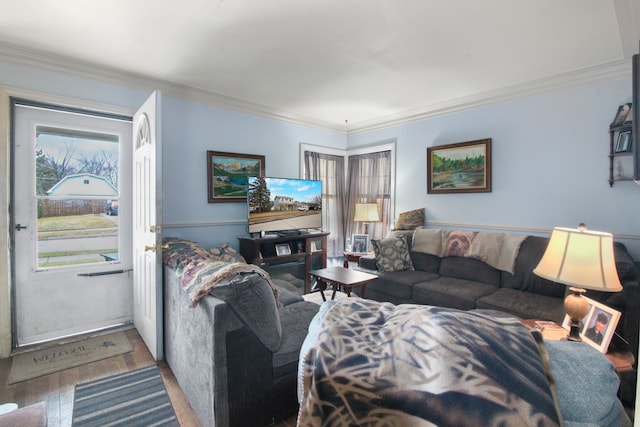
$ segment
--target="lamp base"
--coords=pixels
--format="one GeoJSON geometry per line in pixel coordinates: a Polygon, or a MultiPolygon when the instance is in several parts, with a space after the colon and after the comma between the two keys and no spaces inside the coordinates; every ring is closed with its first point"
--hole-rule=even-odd
{"type": "Polygon", "coordinates": [[[572,341],[581,342],[580,331],[581,321],[589,313],[589,305],[587,300],[582,295],[587,292],[585,289],[574,287],[570,287],[569,289],[572,293],[565,298],[564,307],[566,312],[570,319],[570,332],[566,340],[572,341]]]}

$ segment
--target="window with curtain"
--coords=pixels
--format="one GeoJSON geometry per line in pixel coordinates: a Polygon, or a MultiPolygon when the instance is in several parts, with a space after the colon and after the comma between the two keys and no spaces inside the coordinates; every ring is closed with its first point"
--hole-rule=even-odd
{"type": "Polygon", "coordinates": [[[323,230],[330,233],[327,239],[327,256],[330,257],[342,256],[344,244],[344,211],[343,206],[345,193],[344,188],[345,185],[344,166],[345,161],[343,156],[322,153],[304,150],[304,159],[303,178],[308,179],[322,180],[323,184],[323,207],[322,211],[323,223],[323,230]]]}
{"type": "Polygon", "coordinates": [[[392,220],[392,150],[385,150],[354,155],[350,155],[348,159],[348,190],[345,204],[346,232],[347,237],[355,233],[364,233],[364,223],[354,222],[355,203],[377,203],[381,222],[373,222],[368,224],[368,234],[371,239],[378,239],[386,237],[387,232],[390,228],[392,220]]]}

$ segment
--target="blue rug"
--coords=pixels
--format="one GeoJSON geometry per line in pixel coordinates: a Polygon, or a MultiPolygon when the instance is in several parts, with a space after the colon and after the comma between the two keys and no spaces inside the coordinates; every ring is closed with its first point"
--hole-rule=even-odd
{"type": "Polygon", "coordinates": [[[72,426],[76,427],[95,426],[103,427],[108,426],[144,427],[151,426],[179,426],[178,422],[159,371],[156,364],[148,367],[86,383],[75,386],[72,426]]]}

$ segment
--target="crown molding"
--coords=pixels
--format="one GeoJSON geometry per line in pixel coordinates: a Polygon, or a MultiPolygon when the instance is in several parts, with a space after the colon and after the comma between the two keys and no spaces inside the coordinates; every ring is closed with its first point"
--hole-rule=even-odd
{"type": "Polygon", "coordinates": [[[622,60],[582,69],[528,82],[429,105],[349,125],[336,124],[237,98],[148,76],[99,65],[85,61],[21,47],[0,42],[0,57],[7,61],[18,64],[76,76],[127,87],[131,89],[148,91],[161,90],[165,95],[239,112],[342,135],[357,134],[476,108],[522,97],[576,86],[600,80],[631,76],[631,61],[622,60]]]}
{"type": "Polygon", "coordinates": [[[16,64],[63,73],[79,77],[127,87],[131,89],[147,91],[161,90],[163,94],[174,97],[239,112],[302,126],[344,135],[345,131],[344,125],[339,125],[233,97],[153,77],[95,64],[90,62],[25,48],[0,42],[0,58],[16,64]]]}
{"type": "Polygon", "coordinates": [[[602,80],[616,78],[631,78],[631,61],[620,60],[604,64],[548,77],[497,89],[422,107],[362,122],[349,126],[347,130],[348,135],[366,132],[379,129],[463,111],[519,98],[573,87],[602,80]]]}

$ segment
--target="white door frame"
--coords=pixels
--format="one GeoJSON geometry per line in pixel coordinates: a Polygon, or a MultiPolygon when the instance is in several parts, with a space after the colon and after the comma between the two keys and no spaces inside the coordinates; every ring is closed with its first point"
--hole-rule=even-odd
{"type": "Polygon", "coordinates": [[[10,143],[10,97],[22,98],[49,104],[74,107],[106,112],[121,115],[132,116],[136,109],[121,106],[117,106],[46,93],[7,86],[0,86],[0,165],[0,212],[4,212],[0,216],[0,252],[5,255],[0,257],[0,317],[0,358],[9,357],[12,353],[14,337],[12,320],[13,316],[13,305],[11,300],[13,277],[10,265],[9,213],[10,199],[10,182],[11,178],[10,161],[11,156],[10,143]]]}
{"type": "MultiPolygon", "coordinates": [[[[132,287],[131,236],[131,176],[131,122],[125,118],[106,117],[101,113],[95,114],[83,111],[65,111],[54,105],[41,107],[40,103],[16,101],[13,107],[14,138],[13,151],[12,220],[27,227],[19,231],[14,227],[9,230],[13,243],[14,346],[22,346],[128,323],[132,320],[131,292],[132,287]],[[119,142],[120,196],[122,213],[118,220],[118,234],[120,243],[117,260],[110,262],[105,261],[54,267],[41,266],[37,259],[39,247],[47,242],[39,238],[35,193],[35,158],[36,126],[95,132],[99,134],[116,135],[119,142]]],[[[80,240],[57,240],[60,245],[84,242],[94,245],[93,238],[80,240]]],[[[104,244],[103,237],[98,237],[97,243],[104,244]]],[[[78,145],[79,152],[84,150],[78,145]]]]}

